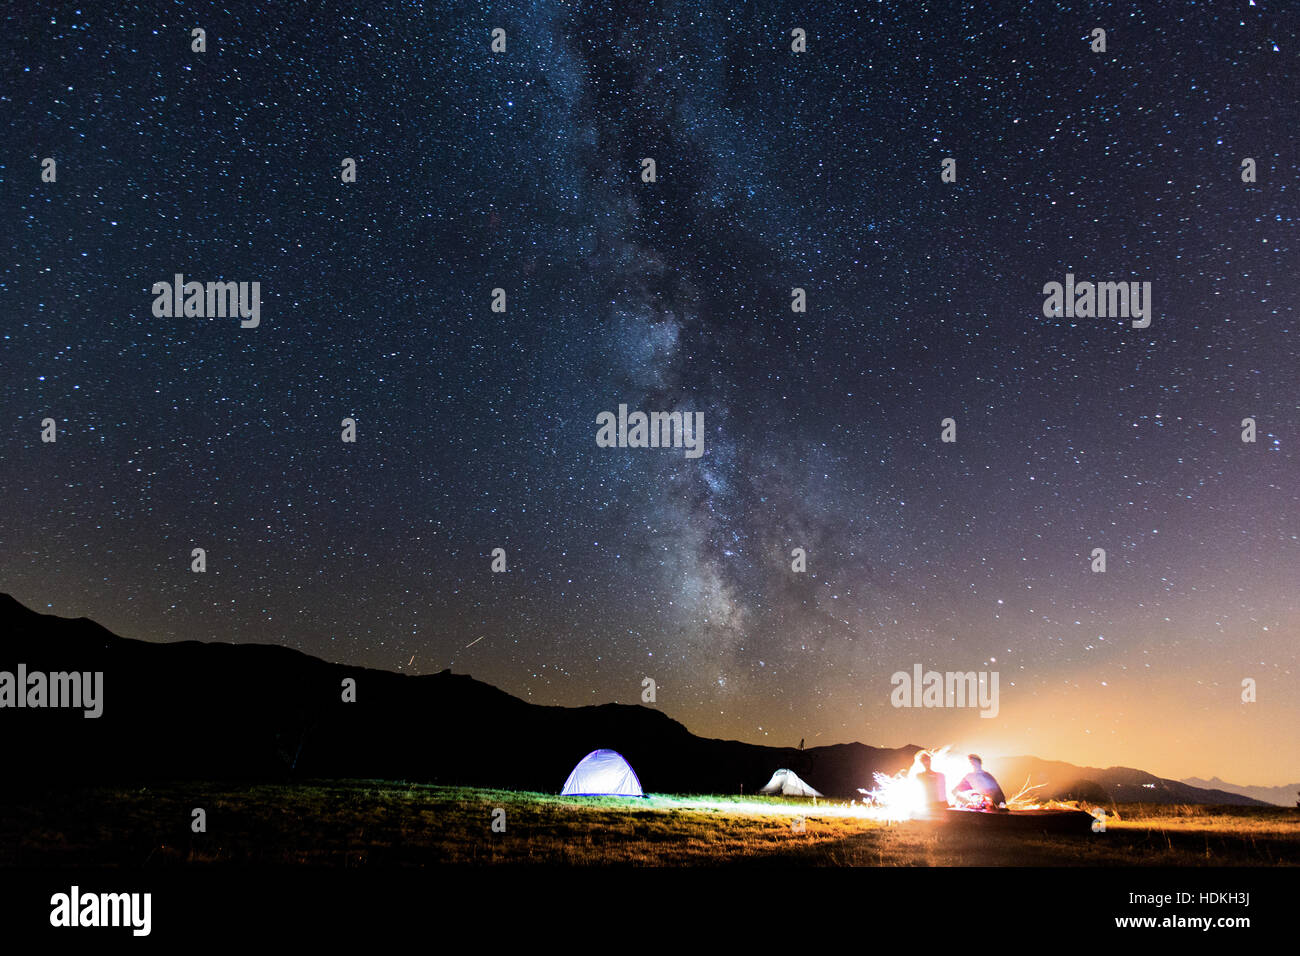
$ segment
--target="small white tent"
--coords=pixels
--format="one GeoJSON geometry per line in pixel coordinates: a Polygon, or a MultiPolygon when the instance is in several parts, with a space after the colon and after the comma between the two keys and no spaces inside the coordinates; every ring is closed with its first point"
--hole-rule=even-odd
{"type": "Polygon", "coordinates": [[[601,749],[589,753],[575,767],[564,784],[561,795],[585,795],[644,796],[638,777],[624,758],[614,750],[601,749]]]}
{"type": "Polygon", "coordinates": [[[770,781],[758,792],[768,795],[798,796],[803,797],[819,797],[823,795],[814,789],[806,783],[793,772],[787,769],[779,769],[773,775],[770,781]]]}

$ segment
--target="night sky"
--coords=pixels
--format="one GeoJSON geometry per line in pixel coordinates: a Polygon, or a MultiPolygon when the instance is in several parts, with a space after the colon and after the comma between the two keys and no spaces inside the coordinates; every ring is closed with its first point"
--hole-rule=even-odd
{"type": "Polygon", "coordinates": [[[0,41],[0,588],[40,611],[91,618],[128,637],[284,644],[333,661],[423,675],[450,667],[540,704],[639,703],[645,676],[657,681],[657,707],[699,734],[786,746],[854,741],[955,747],[1272,785],[1300,779],[1299,272],[1300,8],[1293,3],[706,3],[284,4],[11,4],[0,41]],[[925,669],[1000,672],[1000,714],[891,707],[891,673],[925,669]],[[241,329],[238,318],[155,317],[151,287],[179,272],[188,280],[261,282],[260,326],[241,329]],[[1122,318],[1045,318],[1043,286],[1075,280],[1151,281],[1154,316],[1145,330],[1122,318]],[[703,412],[705,451],[596,447],[596,415],[629,410],[703,412]],[[207,549],[207,573],[189,570],[194,547],[207,549]],[[1092,28],[1107,29],[1107,52],[1090,51],[1092,28]],[[791,52],[792,28],[807,30],[808,52],[791,52]],[[794,547],[807,549],[807,574],[790,570],[794,547]],[[339,440],[344,417],[356,418],[356,444],[339,440]],[[1257,703],[1241,702],[1242,679],[1257,680],[1257,703]],[[207,30],[207,52],[192,52],[191,28],[207,30]],[[490,51],[492,28],[506,29],[506,53],[490,51]],[[1107,573],[1089,570],[1096,547],[1107,549],[1107,573]],[[357,160],[356,183],[340,181],[344,157],[357,160]],[[1257,442],[1241,441],[1243,418],[1257,419],[1257,442]],[[940,180],[944,158],[957,159],[957,182],[940,180]],[[40,440],[45,417],[58,423],[57,443],[40,440]],[[1244,157],[1256,160],[1258,182],[1241,181],[1244,157]],[[57,160],[57,182],[42,182],[43,158],[57,160]],[[794,287],[806,289],[807,312],[791,311],[794,287]]]}

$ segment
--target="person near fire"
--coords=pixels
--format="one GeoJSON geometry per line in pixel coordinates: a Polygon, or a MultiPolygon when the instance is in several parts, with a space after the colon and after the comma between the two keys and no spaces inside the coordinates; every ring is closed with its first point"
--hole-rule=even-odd
{"type": "Polygon", "coordinates": [[[1000,786],[994,777],[982,768],[982,760],[978,755],[972,754],[968,756],[972,769],[954,789],[955,795],[969,805],[983,804],[994,809],[1005,809],[1006,798],[1000,786]]]}
{"type": "Polygon", "coordinates": [[[923,751],[918,754],[918,760],[924,769],[916,773],[915,778],[921,786],[927,811],[931,815],[938,814],[947,809],[949,802],[945,775],[932,770],[930,753],[923,751]]]}

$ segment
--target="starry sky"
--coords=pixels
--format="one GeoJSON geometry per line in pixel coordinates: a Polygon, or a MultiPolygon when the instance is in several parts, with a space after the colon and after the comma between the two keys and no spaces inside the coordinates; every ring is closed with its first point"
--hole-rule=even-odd
{"type": "Polygon", "coordinates": [[[699,734],[771,744],[941,745],[1271,786],[1300,779],[1300,483],[1297,478],[1300,353],[1296,343],[1300,8],[1290,3],[706,3],[272,4],[11,4],[0,41],[0,494],[0,588],[42,612],[89,616],[127,637],[277,643],[335,661],[422,675],[450,667],[540,704],[637,703],[650,676],[659,708],[699,734]],[[928,669],[1000,673],[1000,714],[891,707],[891,673],[928,669]],[[1121,318],[1043,317],[1044,283],[1077,280],[1151,281],[1155,316],[1145,330],[1121,318]],[[618,408],[704,413],[706,452],[596,447],[596,415],[618,408]],[[261,282],[261,321],[152,315],[152,283],[185,279],[261,282]],[[1089,50],[1092,28],[1107,29],[1107,52],[1089,50]],[[207,550],[207,573],[190,571],[192,548],[207,550]],[[339,440],[343,418],[356,418],[357,443],[339,440]],[[57,420],[58,442],[40,441],[43,418],[57,420]],[[1258,182],[1242,183],[1242,158],[1256,159],[1258,182]],[[807,30],[807,52],[790,51],[793,27],[807,30]],[[1107,573],[1089,571],[1096,547],[1108,551],[1107,573]],[[207,52],[191,51],[191,28],[206,29],[207,52]],[[492,549],[506,549],[507,572],[491,573],[492,549]],[[344,157],[357,160],[356,183],[340,181],[344,157]],[[1240,441],[1245,417],[1257,419],[1258,441],[1240,441]],[[41,182],[43,158],[57,160],[57,182],[41,182]],[[807,573],[790,569],[795,547],[807,549],[807,573]],[[945,157],[957,159],[957,182],[940,180],[945,157]],[[490,51],[493,27],[506,30],[506,52],[490,51]],[[806,289],[807,312],[791,311],[794,287],[806,289]],[[1257,681],[1257,702],[1241,702],[1244,678],[1257,681]]]}

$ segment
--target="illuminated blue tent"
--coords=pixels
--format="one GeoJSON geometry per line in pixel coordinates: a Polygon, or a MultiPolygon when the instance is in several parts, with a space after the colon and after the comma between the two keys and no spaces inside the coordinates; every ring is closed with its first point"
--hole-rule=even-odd
{"type": "Polygon", "coordinates": [[[562,790],[562,795],[644,796],[638,777],[624,758],[614,750],[602,749],[589,753],[575,767],[567,779],[562,790]]]}

